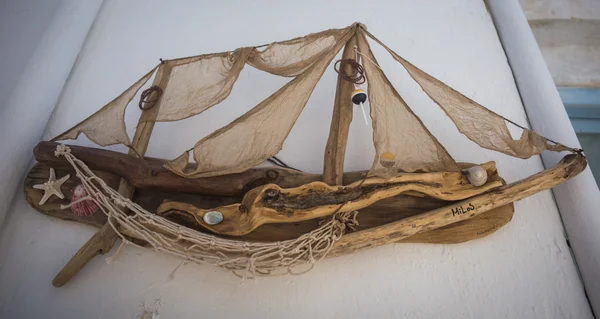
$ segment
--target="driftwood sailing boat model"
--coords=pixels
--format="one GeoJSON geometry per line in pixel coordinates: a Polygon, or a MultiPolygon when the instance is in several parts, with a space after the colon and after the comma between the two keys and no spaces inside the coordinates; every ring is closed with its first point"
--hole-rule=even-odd
{"type": "Polygon", "coordinates": [[[509,221],[514,211],[513,202],[560,184],[581,172],[587,166],[583,152],[552,141],[524,127],[519,140],[512,139],[506,123],[516,124],[478,104],[405,60],[368,32],[362,24],[355,24],[343,29],[334,29],[287,41],[272,43],[265,48],[247,47],[227,52],[163,61],[110,103],[51,142],[41,142],[33,152],[38,163],[29,173],[25,182],[26,198],[33,207],[45,214],[102,227],[78,252],[52,282],[57,286],[63,285],[96,254],[109,252],[119,237],[123,243],[148,247],[199,263],[211,263],[246,275],[269,274],[284,269],[293,272],[322,258],[393,242],[457,243],[489,235],[509,221]],[[500,178],[493,162],[478,165],[457,163],[411,110],[388,80],[371,52],[368,38],[383,46],[455,124],[459,131],[481,147],[519,158],[528,158],[544,151],[571,152],[556,166],[522,180],[507,184],[500,178]],[[181,120],[199,114],[227,98],[243,67],[247,64],[265,72],[293,78],[290,82],[233,122],[203,138],[181,156],[169,161],[144,157],[155,122],[181,120]],[[326,148],[323,175],[308,174],[286,167],[256,167],[277,154],[323,73],[343,48],[343,59],[334,64],[339,74],[329,139],[326,148]],[[369,102],[376,156],[370,171],[343,173],[343,161],[353,104],[361,104],[369,102]],[[126,107],[154,75],[154,83],[141,94],[139,106],[143,111],[132,140],[126,132],[124,118],[126,107]],[[129,155],[106,150],[58,144],[53,141],[75,139],[82,133],[99,146],[122,144],[130,149],[129,155]],[[359,88],[364,81],[368,87],[367,94],[359,88]]]}

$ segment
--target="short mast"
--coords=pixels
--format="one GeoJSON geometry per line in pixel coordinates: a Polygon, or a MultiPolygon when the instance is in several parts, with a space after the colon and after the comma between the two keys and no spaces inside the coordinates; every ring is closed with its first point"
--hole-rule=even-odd
{"type": "MultiPolygon", "coordinates": [[[[54,286],[58,287],[62,286],[66,283],[94,257],[98,254],[105,254],[111,250],[115,243],[118,236],[109,221],[88,240],[71,259],[56,276],[52,282],[54,286]]],[[[141,115],[130,147],[129,156],[138,156],[143,157],[148,147],[150,139],[161,102],[160,98],[152,107],[143,111],[141,115]]],[[[164,90],[170,75],[171,68],[167,63],[163,63],[158,69],[153,85],[158,87],[164,90]]],[[[123,178],[121,178],[118,191],[122,196],[132,199],[135,188],[130,182],[123,178]]]]}
{"type": "MultiPolygon", "coordinates": [[[[342,185],[343,181],[343,173],[344,159],[348,136],[349,127],[353,117],[353,104],[351,99],[351,95],[354,89],[353,83],[344,79],[342,75],[338,75],[337,85],[329,137],[326,146],[324,160],[323,182],[332,185],[342,185]]],[[[342,59],[355,59],[356,54],[354,48],[357,44],[357,38],[354,34],[348,41],[344,49],[342,59]]],[[[340,72],[344,72],[349,73],[348,68],[341,68],[340,72]]]]}

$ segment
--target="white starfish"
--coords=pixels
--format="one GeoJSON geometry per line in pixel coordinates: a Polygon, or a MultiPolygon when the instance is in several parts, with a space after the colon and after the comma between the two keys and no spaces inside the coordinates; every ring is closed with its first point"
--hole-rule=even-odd
{"type": "Polygon", "coordinates": [[[44,194],[42,198],[39,203],[39,205],[43,205],[52,195],[54,195],[61,199],[65,198],[61,190],[62,184],[67,181],[71,176],[68,174],[58,180],[56,180],[54,168],[50,168],[50,176],[48,181],[42,184],[38,184],[33,186],[33,188],[38,189],[44,189],[44,194]]]}

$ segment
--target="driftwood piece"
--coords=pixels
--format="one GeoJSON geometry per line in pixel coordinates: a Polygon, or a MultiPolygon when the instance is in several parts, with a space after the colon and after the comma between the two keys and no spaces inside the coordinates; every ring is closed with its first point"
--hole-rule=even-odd
{"type": "MultiPolygon", "coordinates": [[[[284,188],[291,188],[322,180],[322,175],[306,173],[284,168],[254,168],[241,173],[195,179],[187,179],[179,176],[162,167],[166,160],[146,157],[144,161],[136,157],[113,151],[86,147],[69,145],[72,154],[84,162],[93,170],[115,174],[130,181],[137,189],[151,189],[168,192],[191,193],[206,195],[235,196],[243,195],[255,187],[272,183],[284,188]]],[[[58,144],[53,142],[41,142],[34,148],[34,157],[39,163],[56,168],[61,168],[71,173],[72,169],[69,163],[62,158],[54,156],[54,152],[58,144]]],[[[361,180],[368,171],[357,171],[343,173],[343,185],[349,184],[361,180]]],[[[475,165],[468,163],[459,163],[462,169],[475,165]]],[[[495,167],[493,174],[497,174],[495,167]]]]}
{"type": "MultiPolygon", "coordinates": [[[[54,286],[59,287],[63,285],[67,282],[94,257],[98,254],[105,254],[111,250],[118,238],[117,234],[109,222],[108,222],[86,242],[56,276],[52,282],[54,286]]],[[[143,157],[147,150],[158,112],[161,102],[160,98],[151,109],[143,111],[137,125],[133,140],[130,146],[129,157],[138,156],[143,157]]],[[[163,88],[167,85],[171,67],[159,67],[153,85],[163,88]]],[[[118,192],[126,198],[132,198],[136,187],[127,179],[121,178],[118,189],[118,192]]]]}
{"type": "MultiPolygon", "coordinates": [[[[25,198],[29,205],[38,211],[51,216],[74,221],[95,226],[100,227],[106,222],[106,217],[102,212],[97,212],[89,216],[79,216],[75,214],[69,209],[61,209],[60,206],[69,204],[73,195],[73,191],[80,182],[79,179],[73,176],[62,185],[62,190],[65,196],[64,200],[56,197],[52,197],[43,205],[38,204],[44,192],[34,189],[32,186],[48,178],[49,174],[49,167],[38,163],[31,168],[24,181],[25,191],[25,198]]],[[[96,174],[112,187],[117,187],[120,179],[120,177],[116,175],[99,171],[95,171],[96,174]]],[[[56,169],[56,173],[61,176],[71,173],[68,170],[56,169]]]]}
{"type": "MultiPolygon", "coordinates": [[[[149,188],[166,191],[228,196],[241,195],[255,187],[271,183],[275,183],[284,187],[295,187],[311,182],[321,180],[321,175],[298,172],[290,169],[274,168],[257,168],[248,170],[242,173],[196,179],[188,179],[174,174],[162,166],[166,161],[161,159],[147,158],[143,161],[136,157],[117,152],[101,149],[69,145],[72,154],[84,162],[92,169],[113,173],[126,179],[137,188],[149,188]]],[[[41,142],[34,148],[34,157],[39,162],[52,167],[71,169],[70,165],[65,159],[54,156],[57,144],[53,142],[41,142]]],[[[346,183],[359,180],[362,172],[344,174],[346,183]]]]}
{"type": "MultiPolygon", "coordinates": [[[[390,179],[376,178],[370,178],[356,182],[347,186],[330,186],[322,182],[314,182],[295,188],[285,189],[274,184],[270,184],[255,188],[246,194],[241,203],[209,209],[200,209],[187,203],[177,202],[167,202],[159,206],[157,214],[190,214],[199,225],[215,233],[232,236],[240,236],[251,232],[261,225],[271,223],[287,223],[313,219],[330,215],[338,211],[351,211],[363,209],[382,199],[392,197],[408,191],[416,192],[434,198],[449,201],[456,201],[471,197],[501,186],[503,182],[497,181],[491,181],[479,187],[472,186],[465,175],[461,172],[441,172],[437,173],[404,173],[390,179]],[[223,221],[215,225],[204,222],[204,215],[212,211],[219,211],[223,217],[223,221]]],[[[491,175],[495,168],[492,163],[487,163],[484,168],[488,168],[491,175]]]]}
{"type": "MultiPolygon", "coordinates": [[[[340,75],[338,75],[335,99],[330,129],[325,151],[324,158],[323,182],[330,185],[342,185],[344,172],[343,172],[345,152],[346,148],[350,124],[353,116],[353,104],[351,98],[351,94],[353,90],[353,83],[346,80],[340,75]]],[[[342,55],[342,59],[355,59],[356,54],[353,47],[357,44],[357,36],[355,35],[350,38],[346,44],[342,55]]],[[[343,69],[339,71],[349,74],[350,70],[343,69]]]]}
{"type": "MultiPolygon", "coordinates": [[[[443,243],[447,244],[458,243],[487,236],[510,221],[514,212],[514,205],[505,205],[465,221],[406,238],[403,242],[438,243],[443,243]]],[[[402,195],[381,200],[368,207],[361,209],[358,218],[357,232],[417,215],[446,205],[450,202],[430,198],[402,195]]],[[[30,170],[25,180],[25,198],[32,207],[43,214],[62,219],[88,224],[100,228],[106,223],[106,217],[100,210],[90,217],[76,216],[70,209],[60,210],[60,204],[65,205],[70,202],[72,194],[71,190],[77,186],[78,182],[77,178],[72,178],[63,185],[63,190],[66,196],[63,200],[53,197],[45,205],[38,205],[42,192],[31,186],[47,179],[49,167],[39,163],[30,170]]],[[[154,189],[137,189],[132,200],[148,211],[155,212],[163,200],[185,202],[200,207],[215,207],[241,202],[241,197],[216,196],[158,191],[154,189]]],[[[318,227],[318,220],[308,220],[302,222],[278,224],[266,224],[259,227],[254,231],[244,236],[236,237],[237,239],[258,242],[271,242],[296,238],[318,227]]],[[[93,171],[96,175],[102,178],[110,187],[115,188],[119,186],[119,176],[101,171],[93,171]]],[[[183,225],[201,231],[207,231],[197,225],[196,220],[170,218],[183,225]]],[[[498,174],[490,175],[490,180],[500,180],[498,174]]],[[[62,175],[70,172],[66,170],[57,170],[57,174],[62,175]]]]}
{"type": "MultiPolygon", "coordinates": [[[[346,234],[334,245],[328,256],[334,256],[384,244],[404,241],[426,235],[444,231],[455,225],[464,225],[470,221],[479,219],[495,210],[499,210],[513,202],[541,191],[549,189],[562,183],[580,173],[587,165],[585,157],[579,154],[572,154],[565,157],[559,164],[552,168],[543,171],[530,177],[471,198],[435,209],[424,213],[386,224],[346,234]]],[[[492,233],[497,229],[497,225],[479,230],[472,238],[483,237],[492,233]]],[[[468,229],[462,228],[461,233],[468,232],[468,229]]],[[[26,191],[31,191],[32,187],[27,186],[26,191]]],[[[437,242],[448,242],[443,238],[437,242]]],[[[445,234],[452,236],[452,231],[445,234]]]]}
{"type": "Polygon", "coordinates": [[[342,237],[334,246],[330,252],[330,257],[398,241],[416,234],[429,231],[458,222],[467,220],[487,211],[519,200],[544,190],[552,188],[564,182],[582,172],[587,165],[586,157],[581,154],[568,154],[557,165],[524,179],[471,198],[415,216],[362,231],[348,234],[342,237]]]}

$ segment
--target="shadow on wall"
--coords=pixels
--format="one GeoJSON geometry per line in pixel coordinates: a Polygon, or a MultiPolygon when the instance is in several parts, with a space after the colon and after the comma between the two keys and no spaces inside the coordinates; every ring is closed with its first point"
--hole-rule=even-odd
{"type": "Polygon", "coordinates": [[[2,57],[0,64],[0,97],[0,110],[5,104],[9,96],[18,82],[18,78],[23,72],[41,39],[56,13],[61,1],[18,0],[20,1],[0,1],[0,57],[2,57]]]}

